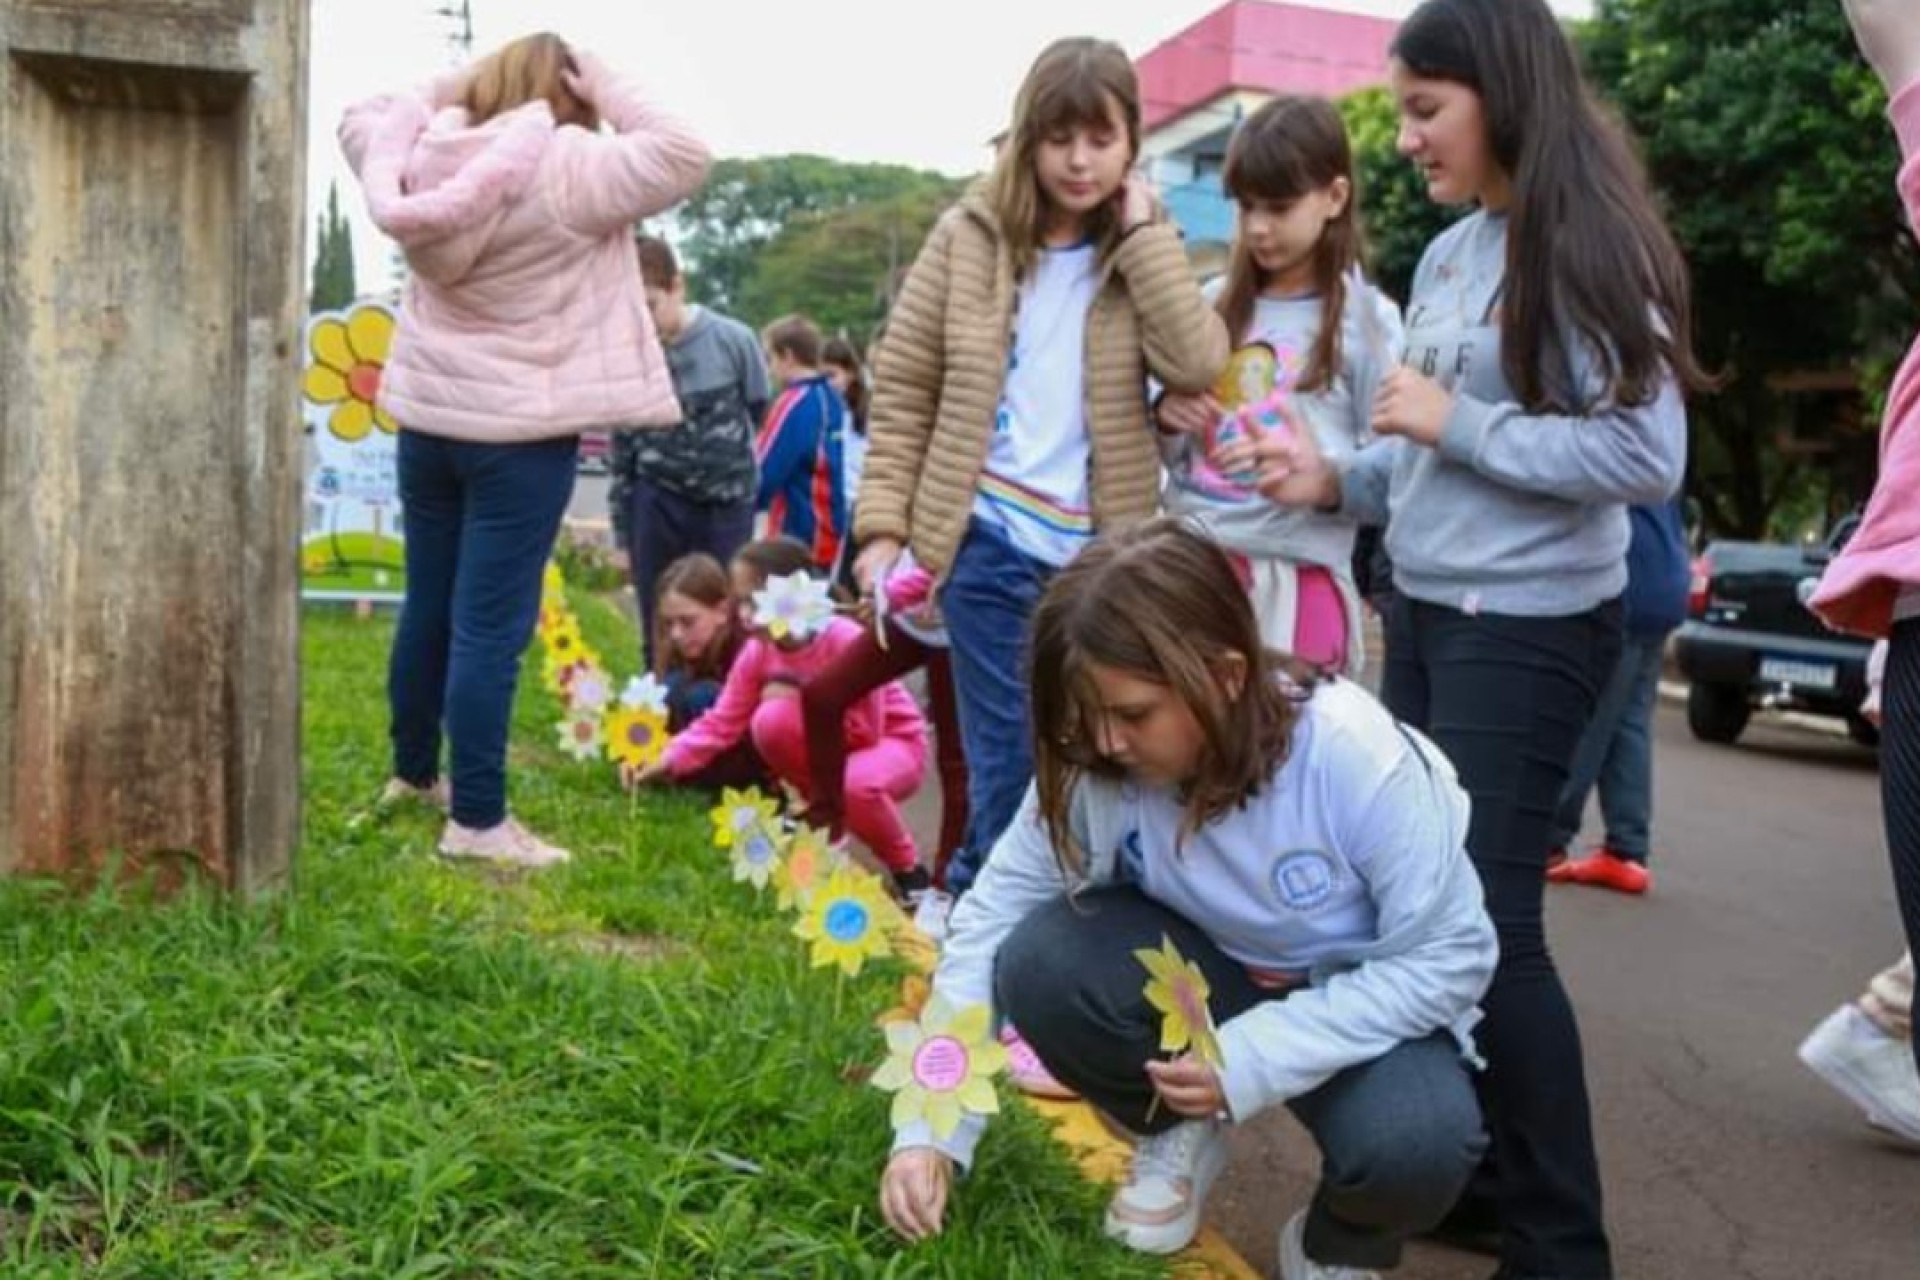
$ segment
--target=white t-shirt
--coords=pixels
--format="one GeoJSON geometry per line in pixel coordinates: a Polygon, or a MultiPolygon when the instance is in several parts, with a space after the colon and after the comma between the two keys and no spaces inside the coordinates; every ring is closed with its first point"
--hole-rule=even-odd
{"type": "Polygon", "coordinates": [[[1091,447],[1085,410],[1084,373],[1086,320],[1099,283],[1095,246],[1087,244],[1043,251],[1029,279],[1021,287],[1007,373],[994,431],[974,504],[974,515],[1003,529],[1018,550],[1058,567],[1070,561],[1093,535],[1089,477],[1091,447]]]}

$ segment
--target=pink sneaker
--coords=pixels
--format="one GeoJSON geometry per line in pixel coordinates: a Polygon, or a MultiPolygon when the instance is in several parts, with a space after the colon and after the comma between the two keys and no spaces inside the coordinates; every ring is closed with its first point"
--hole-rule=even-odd
{"type": "Polygon", "coordinates": [[[451,820],[446,824],[439,845],[439,853],[446,858],[483,860],[506,866],[538,869],[570,861],[570,853],[537,837],[510,816],[497,825],[484,829],[469,828],[451,820]]]}
{"type": "Polygon", "coordinates": [[[1007,1070],[1008,1078],[1020,1092],[1036,1097],[1059,1100],[1075,1100],[1081,1095],[1057,1079],[1045,1066],[1031,1047],[1012,1025],[1002,1026],[998,1037],[1008,1054],[1007,1070]]]}
{"type": "Polygon", "coordinates": [[[445,813],[450,807],[450,787],[447,779],[442,777],[425,786],[416,785],[398,777],[389,778],[375,804],[377,810],[390,810],[408,803],[426,805],[445,813]]]}

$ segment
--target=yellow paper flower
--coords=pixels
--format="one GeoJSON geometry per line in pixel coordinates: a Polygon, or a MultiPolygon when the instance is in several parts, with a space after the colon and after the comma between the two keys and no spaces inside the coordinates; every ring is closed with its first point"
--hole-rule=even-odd
{"type": "Polygon", "coordinates": [[[651,709],[617,706],[608,712],[605,721],[605,736],[608,757],[615,762],[638,768],[654,763],[664,753],[669,741],[666,717],[651,709]]]}
{"type": "Polygon", "coordinates": [[[335,406],[329,418],[328,429],[342,441],[353,442],[366,438],[375,426],[391,435],[397,430],[395,422],[376,402],[394,331],[393,315],[375,304],[355,307],[344,320],[328,316],[313,323],[308,342],[312,358],[303,375],[303,392],[311,403],[335,406]]]}
{"type": "Polygon", "coordinates": [[[548,649],[543,660],[543,681],[547,689],[555,696],[564,700],[570,699],[570,690],[575,677],[585,671],[599,672],[604,676],[597,654],[582,643],[576,643],[564,650],[548,649]]]}
{"type": "Polygon", "coordinates": [[[550,659],[558,661],[562,665],[569,664],[578,657],[585,644],[576,619],[563,615],[559,620],[542,632],[540,638],[550,659]]]}
{"type": "Polygon", "coordinates": [[[732,877],[734,881],[751,883],[756,891],[763,890],[778,872],[782,855],[782,842],[775,821],[755,824],[743,833],[730,832],[732,877]]]}
{"type": "Polygon", "coordinates": [[[563,597],[565,581],[563,572],[558,562],[550,559],[543,569],[543,598],[563,597]]]}
{"type": "Polygon", "coordinates": [[[1210,988],[1201,970],[1186,959],[1164,933],[1160,949],[1140,948],[1133,953],[1151,975],[1144,989],[1145,999],[1163,1014],[1160,1048],[1167,1053],[1190,1049],[1196,1057],[1219,1070],[1225,1064],[1208,1003],[1210,988]]]}
{"type": "Polygon", "coordinates": [[[737,837],[760,827],[774,828],[780,810],[777,801],[755,788],[736,789],[723,787],[721,803],[709,812],[714,831],[715,848],[726,849],[734,847],[737,837]]]}
{"type": "Polygon", "coordinates": [[[935,997],[916,1021],[896,1021],[884,1026],[889,1058],[871,1078],[875,1087],[895,1093],[890,1117],[895,1128],[924,1119],[936,1138],[945,1139],[955,1131],[963,1114],[990,1115],[999,1111],[991,1077],[1005,1066],[1006,1050],[990,1035],[989,1010],[985,1004],[971,1004],[955,1012],[942,997],[935,997]]]}
{"type": "Polygon", "coordinates": [[[814,828],[802,827],[789,840],[785,857],[773,876],[781,909],[804,909],[817,889],[824,884],[834,871],[845,863],[845,856],[830,844],[823,833],[814,828]]]}
{"type": "Polygon", "coordinates": [[[574,760],[583,761],[594,759],[600,754],[603,742],[601,721],[597,710],[576,708],[570,710],[559,722],[557,733],[560,750],[574,760]]]}
{"type": "Polygon", "coordinates": [[[889,933],[900,914],[872,874],[849,865],[836,869],[812,896],[794,928],[796,935],[811,942],[811,963],[815,968],[837,964],[845,976],[856,977],[868,958],[886,954],[889,948],[889,933]]]}

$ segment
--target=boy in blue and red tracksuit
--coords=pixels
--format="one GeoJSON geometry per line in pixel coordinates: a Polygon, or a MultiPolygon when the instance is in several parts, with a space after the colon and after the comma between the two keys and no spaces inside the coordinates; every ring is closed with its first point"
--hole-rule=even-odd
{"type": "Polygon", "coordinates": [[[755,446],[759,469],[757,507],[768,514],[767,536],[787,535],[808,547],[814,564],[825,571],[833,567],[846,527],[846,498],[843,481],[842,452],[847,416],[846,403],[821,367],[822,338],[817,327],[803,317],[793,316],[772,323],[763,335],[771,370],[784,386],[768,412],[755,446]]]}

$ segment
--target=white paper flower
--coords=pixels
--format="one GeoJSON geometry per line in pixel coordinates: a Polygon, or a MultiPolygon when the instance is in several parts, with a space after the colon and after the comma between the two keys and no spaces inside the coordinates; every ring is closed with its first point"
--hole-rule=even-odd
{"type": "Polygon", "coordinates": [[[833,606],[827,583],[804,571],[770,579],[753,597],[756,622],[776,641],[789,638],[804,640],[822,631],[833,616],[833,606]]]}
{"type": "Polygon", "coordinates": [[[650,671],[630,679],[620,695],[620,705],[630,709],[647,709],[663,715],[667,713],[667,691],[665,685],[650,671]]]}
{"type": "Polygon", "coordinates": [[[610,681],[606,674],[596,669],[578,674],[567,687],[570,708],[579,712],[598,712],[606,707],[610,694],[610,681]]]}

